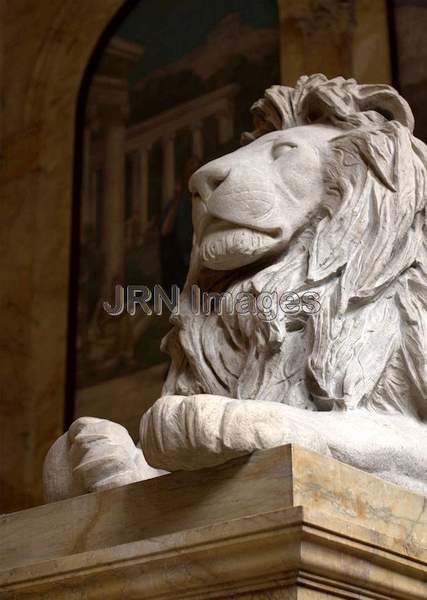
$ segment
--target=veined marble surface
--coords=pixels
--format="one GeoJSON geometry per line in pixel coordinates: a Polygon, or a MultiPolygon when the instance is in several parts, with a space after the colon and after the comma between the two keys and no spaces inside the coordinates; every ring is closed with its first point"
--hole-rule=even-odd
{"type": "Polygon", "coordinates": [[[427,594],[427,508],[422,497],[337,461],[295,446],[287,446],[261,452],[216,467],[195,472],[181,472],[115,489],[89,494],[2,517],[0,523],[2,542],[0,553],[0,600],[85,600],[162,599],[167,600],[225,598],[309,600],[335,598],[377,598],[381,600],[423,600],[427,594]]]}

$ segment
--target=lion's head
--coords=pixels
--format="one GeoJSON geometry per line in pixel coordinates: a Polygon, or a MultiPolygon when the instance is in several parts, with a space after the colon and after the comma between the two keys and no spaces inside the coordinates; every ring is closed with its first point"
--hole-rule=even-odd
{"type": "Polygon", "coordinates": [[[316,75],[300,78],[295,88],[274,86],[253,108],[257,130],[244,136],[245,146],[200,168],[191,179],[195,240],[182,311],[164,345],[174,359],[164,393],[207,393],[251,399],[266,399],[321,410],[364,406],[376,410],[393,410],[427,419],[426,359],[427,331],[426,223],[427,174],[427,146],[412,136],[413,118],[409,107],[393,88],[385,85],[358,85],[355,81],[316,75]],[[188,300],[192,283],[206,290],[266,292],[315,291],[320,295],[320,311],[295,315],[279,313],[266,320],[257,315],[225,314],[193,315],[188,300]]]}

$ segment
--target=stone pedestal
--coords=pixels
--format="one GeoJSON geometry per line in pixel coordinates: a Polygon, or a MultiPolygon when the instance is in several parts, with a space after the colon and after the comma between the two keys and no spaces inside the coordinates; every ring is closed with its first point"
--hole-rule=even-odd
{"type": "Polygon", "coordinates": [[[0,576],[0,600],[82,600],[203,599],[277,600],[350,599],[427,599],[427,504],[424,498],[341,463],[294,446],[284,446],[203,471],[179,473],[109,491],[89,495],[1,517],[0,576]]]}

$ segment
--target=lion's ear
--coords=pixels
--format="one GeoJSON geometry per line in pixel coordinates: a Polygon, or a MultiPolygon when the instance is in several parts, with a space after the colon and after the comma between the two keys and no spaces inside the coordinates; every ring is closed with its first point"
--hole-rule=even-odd
{"type": "Polygon", "coordinates": [[[320,222],[310,251],[309,280],[314,282],[322,280],[337,273],[341,274],[340,289],[340,311],[344,311],[349,302],[373,298],[393,281],[418,258],[423,236],[422,228],[424,216],[420,213],[425,206],[426,164],[414,150],[412,137],[408,129],[393,121],[376,130],[357,130],[337,140],[334,147],[339,157],[334,172],[342,196],[340,204],[333,214],[320,222]]]}

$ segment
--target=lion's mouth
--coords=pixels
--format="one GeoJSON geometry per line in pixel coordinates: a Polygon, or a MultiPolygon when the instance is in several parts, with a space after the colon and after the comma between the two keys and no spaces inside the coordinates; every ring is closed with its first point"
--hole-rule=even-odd
{"type": "Polygon", "coordinates": [[[227,235],[231,232],[236,233],[248,232],[257,234],[265,240],[270,239],[277,241],[281,234],[281,230],[278,228],[265,229],[267,228],[258,228],[256,224],[246,225],[238,223],[234,223],[229,221],[208,215],[204,218],[204,223],[199,227],[199,231],[197,237],[200,244],[209,237],[213,237],[227,235]]]}
{"type": "Polygon", "coordinates": [[[267,247],[275,243],[275,237],[267,233],[256,230],[257,229],[223,222],[216,219],[205,230],[201,244],[202,246],[217,245],[223,245],[225,249],[232,253],[245,254],[252,254],[267,247]]]}
{"type": "Polygon", "coordinates": [[[204,266],[216,270],[232,270],[253,263],[276,247],[280,239],[280,234],[277,230],[271,232],[260,231],[255,228],[227,222],[212,216],[204,227],[202,236],[199,244],[201,261],[204,266]]]}

